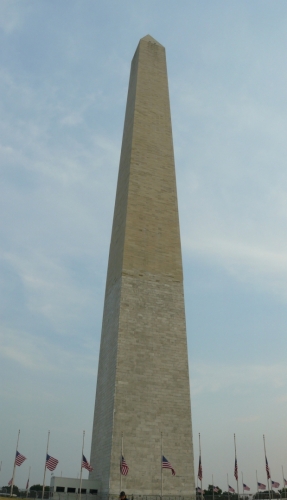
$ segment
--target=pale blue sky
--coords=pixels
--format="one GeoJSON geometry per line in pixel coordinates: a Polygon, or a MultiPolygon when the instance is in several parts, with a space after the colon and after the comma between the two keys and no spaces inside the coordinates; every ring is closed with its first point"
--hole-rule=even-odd
{"type": "Polygon", "coordinates": [[[56,472],[71,477],[79,472],[82,430],[86,430],[86,452],[89,456],[105,280],[130,63],[139,39],[149,33],[166,47],[168,66],[184,268],[196,469],[198,464],[198,432],[201,432],[204,485],[210,484],[212,473],[216,484],[225,488],[227,472],[233,487],[233,432],[237,434],[239,472],[244,472],[244,480],[254,491],[256,468],[261,482],[265,482],[262,434],[266,434],[267,451],[273,479],[282,483],[281,464],[287,469],[287,368],[285,360],[287,345],[287,168],[287,2],[278,0],[180,0],[111,1],[107,0],[0,0],[0,111],[1,219],[0,264],[1,273],[0,322],[1,430],[0,434],[1,486],[11,477],[18,428],[22,429],[19,450],[29,458],[17,471],[16,485],[24,487],[31,464],[31,483],[42,481],[47,431],[51,430],[50,453],[61,461],[56,472]]]}

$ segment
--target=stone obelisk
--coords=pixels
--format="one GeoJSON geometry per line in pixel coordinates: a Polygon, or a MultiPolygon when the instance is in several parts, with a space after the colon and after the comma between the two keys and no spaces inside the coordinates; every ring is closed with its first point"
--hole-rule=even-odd
{"type": "Polygon", "coordinates": [[[122,144],[106,286],[96,396],[91,456],[93,469],[90,479],[100,479],[102,483],[102,494],[119,494],[120,484],[128,495],[160,495],[163,481],[163,495],[193,496],[195,492],[188,362],[183,287],[183,277],[174,160],[165,50],[163,46],[149,35],[141,39],[132,61],[122,144]],[[129,466],[129,475],[120,477],[120,459],[123,441],[123,457],[129,466]],[[161,468],[162,452],[175,470],[176,475],[172,477],[171,470],[161,468]]]}

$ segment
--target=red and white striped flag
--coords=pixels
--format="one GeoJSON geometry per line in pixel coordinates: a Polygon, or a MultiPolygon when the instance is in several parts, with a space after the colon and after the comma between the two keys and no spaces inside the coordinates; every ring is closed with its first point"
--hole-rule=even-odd
{"type": "Polygon", "coordinates": [[[56,467],[59,462],[58,460],[51,456],[47,454],[46,457],[46,468],[51,471],[54,471],[56,467]]]}
{"type": "Polygon", "coordinates": [[[266,485],[262,483],[258,482],[257,485],[258,485],[258,489],[263,490],[267,489],[266,488],[266,485]]]}
{"type": "Polygon", "coordinates": [[[26,457],[21,454],[17,451],[16,452],[15,463],[17,466],[21,466],[21,465],[26,459],[26,457]]]}
{"type": "Polygon", "coordinates": [[[84,468],[88,470],[88,471],[92,471],[93,469],[89,463],[84,455],[83,454],[82,461],[82,468],[84,468]]]}
{"type": "Polygon", "coordinates": [[[175,471],[172,466],[170,462],[163,456],[162,457],[162,468],[166,468],[171,470],[173,476],[176,476],[175,471]]]}
{"type": "Polygon", "coordinates": [[[202,469],[201,456],[199,456],[199,460],[198,473],[198,478],[201,482],[202,481],[203,473],[202,474],[202,469]]]}
{"type": "Polygon", "coordinates": [[[235,458],[234,474],[234,476],[236,480],[237,482],[238,480],[238,469],[237,458],[235,458]]]}
{"type": "Polygon", "coordinates": [[[266,463],[266,467],[267,479],[270,479],[271,478],[270,473],[269,465],[268,464],[267,457],[265,457],[266,463]]]}
{"type": "Polygon", "coordinates": [[[121,456],[120,471],[122,475],[126,476],[128,474],[129,468],[123,456],[121,456]]]}

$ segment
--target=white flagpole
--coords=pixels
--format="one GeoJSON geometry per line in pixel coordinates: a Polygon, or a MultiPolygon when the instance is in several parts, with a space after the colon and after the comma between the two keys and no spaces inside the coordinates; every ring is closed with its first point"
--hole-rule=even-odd
{"type": "Polygon", "coordinates": [[[85,429],[83,432],[82,452],[81,455],[81,460],[80,477],[80,489],[79,496],[80,500],[81,500],[81,496],[82,482],[82,467],[83,457],[84,445],[85,429]]]}
{"type": "Polygon", "coordinates": [[[213,492],[212,490],[213,500],[214,500],[214,485],[213,474],[212,476],[212,482],[213,492]]]}
{"type": "Polygon", "coordinates": [[[120,465],[120,493],[122,490],[122,465],[123,449],[123,432],[121,435],[121,448],[120,465]]]}
{"type": "Polygon", "coordinates": [[[227,488],[228,496],[228,500],[230,500],[229,484],[228,474],[227,472],[227,488]]]}
{"type": "MultiPolygon", "coordinates": [[[[265,469],[267,465],[266,445],[265,444],[265,435],[263,435],[264,450],[265,456],[265,469]]],[[[271,500],[270,481],[269,477],[268,479],[268,474],[266,469],[267,482],[269,494],[269,499],[271,500]]],[[[269,476],[271,475],[270,473],[270,469],[269,464],[268,462],[269,476]]]]}
{"type": "MultiPolygon", "coordinates": [[[[264,450],[265,456],[265,467],[266,469],[267,461],[266,463],[267,458],[266,451],[265,439],[265,435],[263,435],[264,450]]],[[[266,471],[267,480],[269,495],[269,499],[271,500],[270,483],[270,479],[269,481],[267,470],[266,471]]],[[[269,476],[271,475],[270,473],[269,462],[268,464],[269,472],[269,476]]]]}
{"type": "Polygon", "coordinates": [[[200,479],[201,483],[201,500],[203,500],[203,496],[202,483],[202,469],[201,454],[201,441],[200,432],[199,435],[199,454],[200,458],[201,472],[201,481],[200,479]]]}
{"type": "Polygon", "coordinates": [[[14,461],[13,473],[12,477],[12,481],[10,491],[10,497],[12,496],[14,481],[15,474],[16,462],[16,456],[18,448],[19,438],[20,434],[20,430],[19,428],[18,434],[16,448],[15,456],[14,461]]]}
{"type": "Polygon", "coordinates": [[[256,486],[258,497],[259,500],[259,491],[258,484],[258,480],[257,469],[256,472],[256,486]]]}
{"type": "Polygon", "coordinates": [[[29,486],[29,482],[30,476],[31,466],[29,466],[29,471],[27,483],[28,488],[26,488],[26,499],[28,495],[29,486]]]}
{"type": "Polygon", "coordinates": [[[283,464],[282,466],[282,474],[283,484],[285,496],[286,499],[286,495],[285,480],[284,475],[283,464]]]}
{"type": "Polygon", "coordinates": [[[243,476],[243,472],[241,472],[242,477],[242,481],[243,495],[243,499],[244,497],[244,487],[243,476]]]}
{"type": "Polygon", "coordinates": [[[48,431],[47,447],[46,452],[45,459],[44,474],[43,481],[42,496],[42,500],[43,500],[44,496],[45,484],[46,468],[46,464],[48,451],[49,443],[50,431],[48,431]]]}
{"type": "Polygon", "coordinates": [[[236,436],[234,432],[234,443],[235,455],[235,459],[237,467],[237,480],[236,478],[237,484],[237,490],[238,500],[239,500],[239,493],[238,476],[238,466],[237,459],[236,442],[236,436]]]}
{"type": "Polygon", "coordinates": [[[162,465],[163,449],[163,440],[162,431],[161,433],[161,459],[160,463],[161,467],[161,500],[162,500],[163,496],[163,469],[162,465]]]}

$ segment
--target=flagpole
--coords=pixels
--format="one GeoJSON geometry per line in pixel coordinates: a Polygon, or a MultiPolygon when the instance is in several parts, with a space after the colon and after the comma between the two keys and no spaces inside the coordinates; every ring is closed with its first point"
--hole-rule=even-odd
{"type": "Polygon", "coordinates": [[[16,456],[18,448],[19,438],[20,434],[20,430],[19,428],[18,434],[16,447],[16,451],[14,461],[13,473],[12,477],[12,481],[10,491],[10,497],[12,496],[14,481],[15,474],[16,462],[16,456]]]}
{"type": "Polygon", "coordinates": [[[161,434],[161,500],[162,500],[163,496],[163,469],[162,465],[163,449],[163,440],[162,431],[161,434]]]}
{"type": "Polygon", "coordinates": [[[239,492],[238,477],[238,469],[237,458],[236,443],[236,436],[234,432],[234,443],[235,455],[235,459],[237,466],[237,476],[236,480],[237,482],[237,490],[238,500],[239,500],[239,492]]]}
{"type": "MultiPolygon", "coordinates": [[[[269,495],[269,499],[271,500],[270,483],[268,476],[270,476],[270,472],[269,465],[268,463],[269,475],[266,469],[267,480],[269,495]]],[[[264,450],[265,456],[265,466],[267,466],[267,459],[266,450],[265,439],[265,435],[263,435],[264,450]]]]}
{"type": "Polygon", "coordinates": [[[120,493],[122,490],[122,465],[123,449],[123,431],[121,434],[121,448],[120,465],[120,493]]]}
{"type": "Polygon", "coordinates": [[[201,470],[201,480],[200,478],[201,484],[201,500],[203,500],[203,496],[202,483],[202,469],[201,454],[201,437],[199,432],[199,454],[200,458],[201,470]]]}
{"type": "Polygon", "coordinates": [[[47,447],[46,452],[45,461],[44,474],[43,481],[42,496],[42,500],[43,500],[44,496],[45,484],[46,468],[46,466],[48,451],[49,443],[50,431],[48,431],[47,447]]]}
{"type": "Polygon", "coordinates": [[[227,488],[228,496],[228,500],[230,500],[229,484],[228,474],[227,472],[227,488]]]}
{"type": "Polygon", "coordinates": [[[243,495],[243,499],[244,497],[244,489],[243,476],[243,472],[241,472],[242,477],[242,481],[243,495]]]}
{"type": "Polygon", "coordinates": [[[80,477],[80,490],[79,494],[80,496],[79,495],[80,500],[81,500],[81,496],[82,482],[82,469],[83,457],[84,445],[85,429],[83,432],[82,450],[81,456],[81,460],[80,477]]]}
{"type": "Polygon", "coordinates": [[[256,485],[258,497],[259,500],[259,491],[258,484],[258,480],[257,469],[256,472],[256,485]]]}
{"type": "Polygon", "coordinates": [[[284,475],[283,464],[282,467],[282,476],[284,489],[285,497],[286,499],[286,495],[285,480],[284,475]]]}
{"type": "Polygon", "coordinates": [[[212,484],[213,490],[212,494],[213,496],[213,500],[214,500],[214,486],[213,473],[212,476],[212,484]]]}
{"type": "Polygon", "coordinates": [[[28,495],[29,484],[30,474],[31,466],[29,466],[29,471],[27,483],[26,492],[26,499],[28,495]]]}

